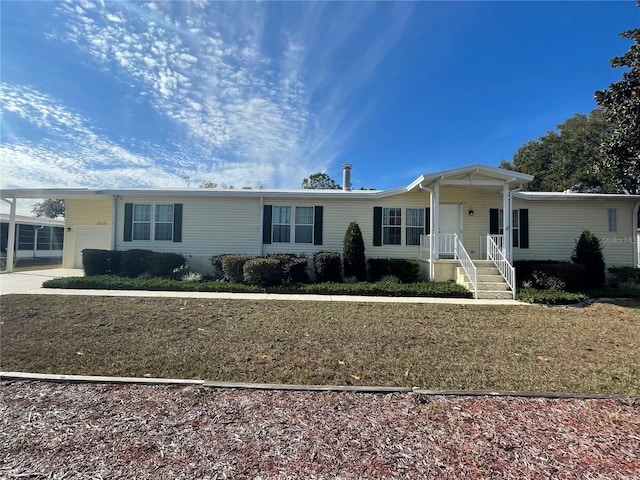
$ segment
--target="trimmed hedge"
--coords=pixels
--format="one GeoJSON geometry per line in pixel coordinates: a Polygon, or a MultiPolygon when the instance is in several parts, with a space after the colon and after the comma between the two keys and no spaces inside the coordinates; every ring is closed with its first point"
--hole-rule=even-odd
{"type": "Polygon", "coordinates": [[[273,257],[269,258],[260,257],[250,259],[245,262],[243,266],[243,278],[244,282],[250,285],[267,286],[273,286],[282,283],[283,273],[283,265],[284,261],[282,259],[273,257]]]}
{"type": "Polygon", "coordinates": [[[584,230],[576,244],[572,258],[573,261],[579,264],[583,264],[586,268],[585,277],[586,286],[591,287],[599,287],[604,284],[605,276],[605,265],[600,240],[588,230],[584,230]]]}
{"type": "Polygon", "coordinates": [[[343,243],[343,255],[344,277],[354,277],[363,282],[367,277],[366,266],[365,247],[361,230],[357,222],[351,222],[346,230],[343,243]]]}
{"type": "Polygon", "coordinates": [[[119,275],[134,278],[150,272],[151,266],[151,258],[154,252],[149,250],[135,249],[131,249],[133,250],[121,251],[121,258],[119,275]]]}
{"type": "Polygon", "coordinates": [[[420,281],[420,268],[419,264],[416,260],[406,259],[397,259],[371,258],[368,261],[369,280],[375,282],[386,276],[390,275],[398,278],[401,283],[412,283],[420,281]]]}
{"type": "Polygon", "coordinates": [[[118,274],[120,270],[120,258],[121,252],[117,251],[93,249],[86,249],[82,251],[82,262],[84,273],[86,276],[118,274]]]}
{"type": "Polygon", "coordinates": [[[181,255],[174,253],[155,252],[147,250],[136,249],[125,251],[115,251],[107,250],[87,249],[83,251],[82,259],[85,276],[106,275],[116,275],[134,278],[145,274],[155,277],[175,278],[183,274],[187,267],[185,258],[181,255]]]}
{"type": "Polygon", "coordinates": [[[149,257],[150,261],[148,272],[152,277],[178,278],[184,274],[187,269],[185,257],[177,253],[163,252],[152,252],[152,255],[149,257]]]}
{"type": "Polygon", "coordinates": [[[559,291],[541,290],[530,288],[522,288],[517,293],[517,299],[524,302],[540,304],[561,305],[575,304],[586,301],[588,297],[584,294],[559,291]]]}
{"type": "Polygon", "coordinates": [[[318,283],[333,282],[342,282],[342,277],[341,258],[340,253],[323,251],[321,252],[317,252],[314,256],[314,266],[316,273],[316,280],[318,283]]]}
{"type": "Polygon", "coordinates": [[[222,256],[222,272],[223,270],[225,280],[234,283],[242,283],[244,279],[244,264],[248,261],[257,257],[250,255],[241,255],[231,254],[222,256]]]}
{"type": "Polygon", "coordinates": [[[281,267],[282,283],[310,283],[310,280],[308,270],[309,263],[307,257],[303,255],[291,254],[270,254],[265,258],[274,258],[281,261],[281,267]]]}

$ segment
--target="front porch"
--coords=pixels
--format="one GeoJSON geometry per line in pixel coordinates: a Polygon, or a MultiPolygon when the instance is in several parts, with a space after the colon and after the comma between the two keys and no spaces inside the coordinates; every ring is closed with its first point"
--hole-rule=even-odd
{"type": "Polygon", "coordinates": [[[515,284],[515,270],[508,258],[505,249],[504,235],[494,235],[488,234],[482,238],[481,242],[485,247],[480,249],[484,258],[471,258],[461,240],[457,234],[431,234],[420,236],[420,261],[426,263],[429,279],[433,281],[448,281],[453,280],[469,289],[474,294],[474,298],[515,298],[516,289],[515,284]]]}

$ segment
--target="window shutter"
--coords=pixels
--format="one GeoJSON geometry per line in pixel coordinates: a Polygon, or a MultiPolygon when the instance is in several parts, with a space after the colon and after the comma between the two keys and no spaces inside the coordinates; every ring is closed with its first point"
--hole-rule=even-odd
{"type": "Polygon", "coordinates": [[[125,203],[124,218],[124,234],[123,241],[132,241],[133,212],[133,203],[125,203]]]}
{"type": "Polygon", "coordinates": [[[173,242],[182,242],[182,228],[183,208],[183,204],[174,204],[174,211],[173,234],[173,242]]]}
{"type": "Polygon", "coordinates": [[[431,225],[430,220],[430,208],[425,208],[425,235],[429,235],[431,233],[430,230],[431,225]]]}
{"type": "Polygon", "coordinates": [[[490,217],[489,234],[493,235],[497,235],[500,234],[499,217],[499,209],[490,209],[490,217]]]}
{"type": "Polygon", "coordinates": [[[520,225],[520,248],[529,248],[529,230],[528,213],[528,209],[520,209],[519,213],[520,225]]]}
{"type": "Polygon", "coordinates": [[[272,235],[272,205],[264,205],[263,210],[263,244],[270,244],[272,243],[271,239],[272,235]]]}
{"type": "Polygon", "coordinates": [[[374,207],[373,230],[373,246],[382,246],[382,207],[374,207]]]}
{"type": "Polygon", "coordinates": [[[314,245],[323,245],[323,206],[314,206],[314,230],[313,234],[314,240],[314,245]]]}

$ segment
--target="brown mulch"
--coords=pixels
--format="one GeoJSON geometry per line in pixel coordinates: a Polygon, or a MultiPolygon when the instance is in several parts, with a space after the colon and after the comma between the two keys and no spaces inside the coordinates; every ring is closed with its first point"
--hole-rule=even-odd
{"type": "Polygon", "coordinates": [[[32,382],[4,382],[0,390],[0,478],[60,479],[145,478],[468,478],[535,479],[539,478],[640,479],[640,405],[612,400],[563,400],[477,397],[424,397],[411,394],[320,393],[275,391],[216,390],[199,387],[66,384],[32,382]]]}

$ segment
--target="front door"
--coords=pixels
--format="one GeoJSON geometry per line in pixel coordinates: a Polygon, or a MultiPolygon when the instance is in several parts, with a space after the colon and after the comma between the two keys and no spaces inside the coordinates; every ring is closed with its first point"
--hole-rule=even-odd
{"type": "Polygon", "coordinates": [[[440,204],[440,246],[439,244],[440,258],[453,258],[454,254],[454,239],[453,234],[457,234],[461,241],[462,239],[462,232],[461,223],[460,204],[440,204]]]}

